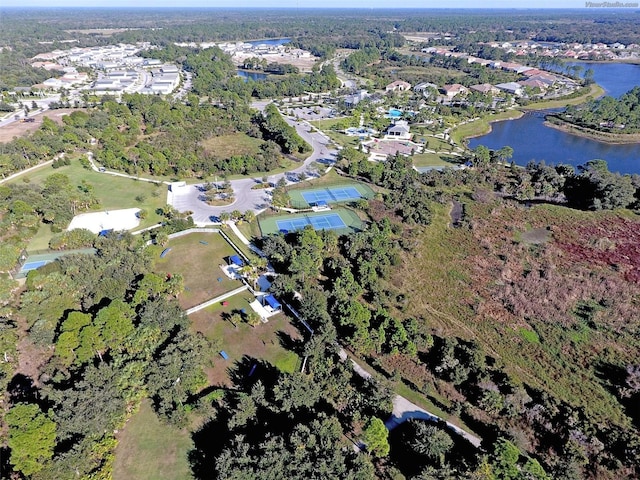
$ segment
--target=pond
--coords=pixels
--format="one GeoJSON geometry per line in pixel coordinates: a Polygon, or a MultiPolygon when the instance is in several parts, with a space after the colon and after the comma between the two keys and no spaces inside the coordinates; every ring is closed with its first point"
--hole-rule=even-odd
{"type": "MultiPolygon", "coordinates": [[[[468,142],[470,149],[483,144],[494,151],[508,145],[514,149],[513,161],[520,165],[526,165],[530,160],[544,161],[548,164],[569,164],[575,166],[583,164],[592,159],[603,159],[607,161],[611,171],[622,173],[640,173],[640,144],[621,145],[604,143],[564,132],[544,125],[544,114],[540,112],[526,113],[521,119],[493,123],[491,133],[471,139],[468,142]]],[[[611,96],[619,96],[635,86],[640,85],[640,66],[628,64],[579,63],[584,68],[591,68],[594,72],[594,78],[611,96]]]]}
{"type": "Polygon", "coordinates": [[[249,71],[238,69],[237,71],[237,75],[244,79],[246,82],[250,79],[254,81],[259,81],[263,80],[267,78],[267,74],[261,73],[259,72],[249,71]]]}

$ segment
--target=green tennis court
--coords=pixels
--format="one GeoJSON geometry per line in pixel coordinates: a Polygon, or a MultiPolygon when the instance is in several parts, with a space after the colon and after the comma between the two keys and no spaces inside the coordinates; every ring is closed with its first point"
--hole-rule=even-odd
{"type": "Polygon", "coordinates": [[[358,216],[353,211],[346,209],[340,209],[329,212],[311,212],[303,214],[283,215],[268,217],[259,220],[260,227],[263,235],[281,232],[282,233],[290,233],[310,225],[317,230],[333,230],[340,234],[345,234],[361,230],[363,226],[362,222],[358,216]]]}
{"type": "Polygon", "coordinates": [[[307,208],[318,204],[318,202],[335,203],[357,200],[361,198],[372,198],[375,194],[369,187],[363,184],[351,183],[324,187],[324,188],[297,190],[289,190],[289,196],[291,200],[291,205],[296,208],[307,208]]]}

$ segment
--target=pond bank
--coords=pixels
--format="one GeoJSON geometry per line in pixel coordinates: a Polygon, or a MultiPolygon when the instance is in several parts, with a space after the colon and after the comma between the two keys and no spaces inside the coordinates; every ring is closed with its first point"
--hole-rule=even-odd
{"type": "Polygon", "coordinates": [[[640,143],[640,133],[619,134],[607,132],[603,132],[576,125],[557,117],[548,116],[545,120],[544,125],[551,128],[567,133],[591,139],[599,142],[616,145],[633,144],[640,143]]]}

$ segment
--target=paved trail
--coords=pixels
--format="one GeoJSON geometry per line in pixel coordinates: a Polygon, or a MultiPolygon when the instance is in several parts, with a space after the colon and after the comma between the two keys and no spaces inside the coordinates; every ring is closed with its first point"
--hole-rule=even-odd
{"type": "MultiPolygon", "coordinates": [[[[467,431],[413,403],[406,398],[400,395],[396,395],[393,399],[393,407],[392,416],[385,422],[385,426],[390,430],[410,419],[418,419],[427,420],[435,422],[443,422],[448,428],[468,441],[478,449],[482,442],[481,438],[467,431]]],[[[353,365],[354,371],[363,378],[368,379],[373,376],[361,367],[355,360],[350,359],[353,365]]],[[[340,348],[339,355],[343,361],[349,358],[345,350],[340,348]]]]}

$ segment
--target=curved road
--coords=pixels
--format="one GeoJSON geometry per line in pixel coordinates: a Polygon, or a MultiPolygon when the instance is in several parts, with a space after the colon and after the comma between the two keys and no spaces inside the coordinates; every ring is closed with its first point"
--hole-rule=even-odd
{"type": "MultiPolygon", "coordinates": [[[[393,409],[391,417],[384,423],[388,430],[392,430],[399,425],[410,419],[419,419],[439,423],[443,423],[451,430],[469,442],[476,448],[480,448],[482,442],[481,438],[465,430],[450,422],[445,420],[417,405],[413,403],[403,396],[396,394],[393,398],[393,409]]],[[[361,377],[365,379],[369,379],[373,376],[358,364],[354,359],[349,357],[346,351],[340,347],[338,353],[342,361],[350,360],[353,366],[354,371],[361,377]]]]}
{"type": "MultiPolygon", "coordinates": [[[[168,196],[168,203],[181,212],[191,211],[194,222],[198,225],[217,223],[220,213],[236,210],[243,212],[250,210],[260,212],[269,206],[271,189],[251,189],[260,182],[254,178],[245,178],[230,181],[234,194],[234,202],[224,206],[208,206],[203,199],[204,192],[200,189],[203,184],[189,185],[181,187],[174,187],[168,196]]],[[[290,184],[295,182],[298,174],[303,172],[309,176],[309,166],[320,159],[323,163],[334,162],[337,150],[329,147],[330,139],[323,134],[317,131],[310,132],[311,126],[305,121],[297,122],[290,118],[283,116],[288,123],[296,128],[297,133],[308,143],[312,146],[312,153],[300,166],[285,173],[268,176],[269,183],[275,183],[284,177],[290,184]]],[[[263,109],[268,102],[255,102],[254,108],[263,109]]]]}

